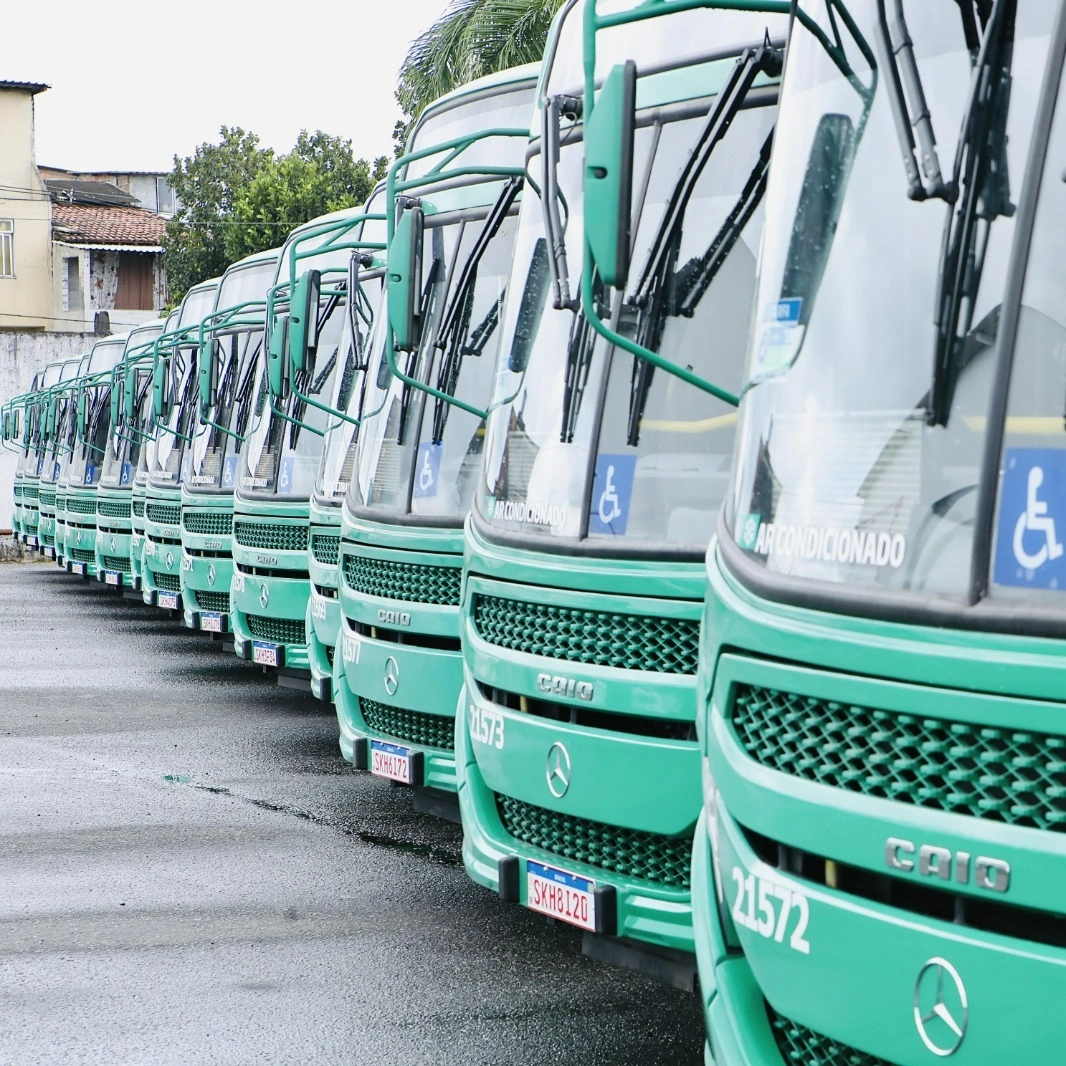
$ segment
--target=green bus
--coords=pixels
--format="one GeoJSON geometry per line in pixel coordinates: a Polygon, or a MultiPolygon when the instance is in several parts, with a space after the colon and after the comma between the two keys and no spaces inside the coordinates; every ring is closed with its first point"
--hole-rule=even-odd
{"type": "MultiPolygon", "coordinates": [[[[364,274],[362,227],[384,219],[373,211],[381,195],[373,194],[365,207],[316,218],[292,231],[282,249],[275,282],[267,296],[268,358],[262,363],[234,501],[233,562],[230,621],[236,655],[277,670],[279,681],[304,688],[310,677],[306,623],[311,590],[309,566],[310,504],[328,430],[341,420],[336,397],[352,389],[366,343],[364,315],[380,285],[380,270],[364,274]]],[[[316,529],[325,520],[316,512],[316,529]]]]}
{"type": "Polygon", "coordinates": [[[28,445],[21,481],[21,531],[23,544],[36,550],[39,546],[39,487],[47,453],[50,447],[49,416],[54,409],[52,390],[59,383],[63,362],[57,361],[47,364],[37,377],[33,391],[32,433],[28,445]]]}
{"type": "Polygon", "coordinates": [[[89,352],[79,358],[75,374],[63,390],[65,401],[61,408],[63,419],[56,433],[64,443],[58,458],[59,465],[55,480],[55,562],[60,569],[67,570],[66,544],[67,540],[67,497],[69,490],[69,479],[70,463],[80,446],[77,425],[77,400],[89,360],[89,352]]]}
{"type": "Polygon", "coordinates": [[[144,441],[144,435],[131,430],[123,416],[124,396],[127,385],[135,388],[138,365],[150,366],[155,341],[163,331],[165,323],[161,318],[137,326],[128,334],[121,361],[114,367],[108,396],[109,408],[109,431],[97,495],[97,532],[95,546],[96,575],[99,581],[120,590],[133,587],[130,554],[130,539],[132,531],[132,498],[133,476],[144,441]]]}
{"type": "Polygon", "coordinates": [[[96,576],[96,550],[97,498],[110,429],[110,394],[112,371],[122,358],[127,338],[123,335],[107,337],[94,344],[87,360],[84,376],[79,379],[75,402],[75,444],[66,469],[64,558],[67,571],[87,579],[96,576]]]}
{"type": "Polygon", "coordinates": [[[39,486],[39,512],[38,551],[44,558],[56,559],[56,526],[57,486],[61,471],[72,449],[74,428],[73,413],[77,378],[82,362],[81,356],[63,360],[58,381],[51,391],[50,404],[47,414],[48,446],[44,453],[39,486]]]}
{"type": "Polygon", "coordinates": [[[424,111],[387,179],[390,209],[386,324],[376,335],[364,395],[352,399],[363,420],[353,446],[350,480],[341,516],[339,626],[332,682],[343,756],[358,768],[417,788],[417,806],[457,819],[453,716],[463,677],[458,628],[464,522],[482,463],[485,409],[491,394],[500,339],[499,320],[511,264],[538,67],[526,65],[480,79],[441,98],[424,111]]]}
{"type": "Polygon", "coordinates": [[[700,971],[713,1063],[827,1062],[916,1066],[954,1056],[961,1064],[1054,1063],[1063,1058],[1056,993],[1066,960],[1060,873],[1066,855],[1062,707],[1066,510],[1066,297],[1055,221],[1066,217],[1065,4],[1030,2],[887,4],[881,0],[800,0],[794,19],[766,210],[767,220],[732,482],[707,562],[709,581],[701,661],[704,816],[693,861],[700,971]]]}
{"type": "Polygon", "coordinates": [[[200,323],[213,309],[220,278],[193,285],[182,300],[175,329],[160,334],[155,343],[152,389],[152,408],[156,429],[153,444],[145,449],[147,470],[145,497],[143,558],[141,574],[142,601],[169,611],[181,612],[181,486],[192,464],[191,442],[199,424],[197,361],[200,323]]]}
{"type": "Polygon", "coordinates": [[[229,599],[233,568],[231,544],[234,491],[256,396],[255,390],[264,356],[265,319],[267,292],[274,282],[279,254],[278,248],[246,257],[226,269],[218,288],[214,310],[200,322],[198,337],[198,398],[201,424],[190,445],[192,463],[181,487],[181,594],[184,624],[189,628],[220,634],[229,632],[229,599]]]}
{"type": "Polygon", "coordinates": [[[466,528],[466,568],[461,627],[465,676],[455,732],[466,867],[471,877],[508,900],[584,929],[586,952],[690,989],[695,981],[690,885],[693,838],[701,804],[699,752],[695,729],[699,621],[705,589],[703,558],[727,484],[758,253],[788,6],[769,2],[594,4],[564,4],[545,63],[536,140],[526,164],[537,190],[526,190],[504,323],[504,344],[487,428],[484,470],[466,528]]]}
{"type": "Polygon", "coordinates": [[[37,465],[30,458],[30,450],[33,437],[36,414],[36,408],[33,401],[37,391],[41,374],[34,375],[29,392],[17,396],[10,401],[10,412],[9,427],[11,434],[12,448],[18,455],[13,486],[12,530],[15,541],[20,544],[23,540],[23,489],[28,467],[37,465]]]}

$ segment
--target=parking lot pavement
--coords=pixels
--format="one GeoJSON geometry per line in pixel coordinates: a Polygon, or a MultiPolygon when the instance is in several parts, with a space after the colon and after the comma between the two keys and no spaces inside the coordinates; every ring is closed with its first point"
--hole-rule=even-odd
{"type": "Polygon", "coordinates": [[[0,565],[0,1063],[469,1063],[694,1064],[701,1061],[702,1023],[697,998],[581,956],[580,933],[500,901],[465,878],[459,827],[413,812],[409,791],[351,771],[339,755],[333,709],[287,688],[161,613],[41,565],[0,565]]]}

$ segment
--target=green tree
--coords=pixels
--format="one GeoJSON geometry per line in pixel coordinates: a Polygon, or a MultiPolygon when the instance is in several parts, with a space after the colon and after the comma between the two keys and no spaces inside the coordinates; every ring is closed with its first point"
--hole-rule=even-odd
{"type": "Polygon", "coordinates": [[[273,162],[273,151],[259,147],[259,137],[240,128],[222,126],[218,144],[202,143],[189,158],[179,159],[176,155],[169,182],[182,205],[168,223],[163,248],[171,302],[177,302],[192,285],[221,273],[228,264],[225,240],[231,214],[239,194],[262,170],[273,162]]]}
{"type": "Polygon", "coordinates": [[[385,176],[388,160],[381,156],[372,162],[353,156],[351,141],[317,131],[312,134],[302,130],[291,152],[270,161],[237,195],[226,235],[225,252],[231,262],[258,251],[277,246],[295,226],[328,212],[364,204],[376,182],[385,176]]]}
{"type": "Polygon", "coordinates": [[[412,43],[399,74],[397,97],[406,115],[414,118],[430,103],[446,93],[478,77],[522,64],[541,60],[552,19],[563,0],[453,0],[444,15],[412,43]]]}

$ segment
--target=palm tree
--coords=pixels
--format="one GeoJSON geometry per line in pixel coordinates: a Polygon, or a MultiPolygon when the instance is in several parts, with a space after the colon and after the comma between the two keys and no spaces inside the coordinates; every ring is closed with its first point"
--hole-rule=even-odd
{"type": "Polygon", "coordinates": [[[413,42],[400,70],[397,97],[406,114],[415,117],[430,103],[444,94],[478,77],[517,65],[541,60],[551,20],[564,0],[452,0],[450,6],[436,22],[413,42]]]}

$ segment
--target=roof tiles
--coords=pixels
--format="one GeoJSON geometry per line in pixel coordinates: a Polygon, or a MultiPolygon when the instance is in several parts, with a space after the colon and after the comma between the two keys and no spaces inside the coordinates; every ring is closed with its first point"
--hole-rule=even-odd
{"type": "Polygon", "coordinates": [[[71,244],[115,245],[157,247],[161,244],[166,230],[166,221],[152,212],[140,208],[116,206],[93,206],[81,204],[52,204],[53,239],[71,244]]]}

